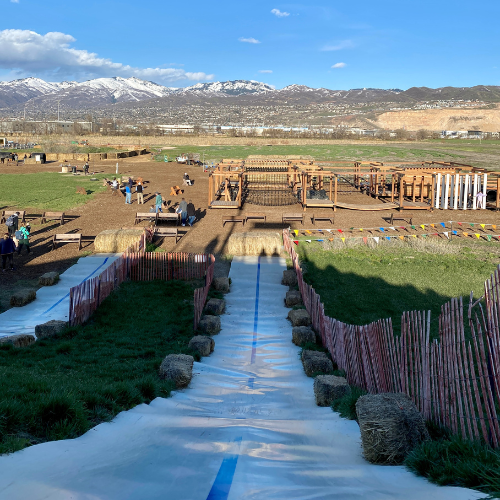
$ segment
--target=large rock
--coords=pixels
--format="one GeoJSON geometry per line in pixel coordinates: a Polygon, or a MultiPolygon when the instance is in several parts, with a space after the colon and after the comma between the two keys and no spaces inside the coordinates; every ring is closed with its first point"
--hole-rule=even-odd
{"type": "Polygon", "coordinates": [[[59,273],[57,272],[48,272],[39,277],[39,285],[42,286],[51,286],[55,284],[59,281],[59,273]]]}
{"type": "Polygon", "coordinates": [[[283,271],[282,284],[282,285],[289,286],[294,286],[298,284],[297,275],[295,271],[296,270],[291,269],[283,271]]]}
{"type": "Polygon", "coordinates": [[[190,341],[188,347],[194,351],[196,351],[202,356],[209,356],[214,350],[215,342],[211,337],[207,336],[199,335],[201,336],[194,336],[190,341]]]}
{"type": "Polygon", "coordinates": [[[58,336],[68,325],[68,323],[64,321],[56,320],[52,320],[42,324],[35,326],[35,334],[38,340],[45,338],[50,338],[58,336]]]}
{"type": "Polygon", "coordinates": [[[425,425],[425,421],[413,402],[405,393],[384,393],[382,394],[371,394],[360,397],[356,404],[356,411],[361,433],[362,445],[365,458],[372,463],[381,464],[401,464],[410,451],[423,441],[429,439],[429,435],[425,425]]]}
{"type": "Polygon", "coordinates": [[[304,326],[299,326],[292,329],[292,341],[295,345],[300,346],[306,343],[316,343],[316,335],[314,331],[310,327],[304,326]]]}
{"type": "Polygon", "coordinates": [[[192,371],[194,362],[194,358],[192,356],[183,354],[170,354],[163,359],[159,371],[160,378],[168,380],[174,381],[177,388],[187,387],[192,379],[192,371]]]}
{"type": "Polygon", "coordinates": [[[314,381],[314,392],[317,406],[330,406],[333,401],[351,393],[351,389],[345,378],[332,375],[318,375],[314,381]]]}
{"type": "Polygon", "coordinates": [[[298,309],[289,311],[288,318],[291,322],[293,326],[307,326],[311,324],[311,319],[308,313],[305,309],[298,309]]]}
{"type": "Polygon", "coordinates": [[[207,312],[208,313],[214,315],[220,315],[224,313],[225,311],[225,299],[220,299],[212,298],[207,301],[205,308],[207,312]]]}
{"type": "Polygon", "coordinates": [[[324,352],[308,350],[303,350],[301,356],[304,369],[307,376],[313,376],[319,374],[325,374],[329,373],[333,371],[333,366],[332,362],[324,352]]]}
{"type": "Polygon", "coordinates": [[[36,290],[22,290],[15,293],[11,296],[10,301],[10,305],[14,307],[20,307],[25,305],[31,302],[36,299],[36,290]]]}
{"type": "Polygon", "coordinates": [[[228,277],[218,277],[213,279],[212,284],[215,290],[220,291],[224,293],[228,293],[230,288],[229,279],[228,277]]]}
{"type": "Polygon", "coordinates": [[[14,346],[19,348],[28,346],[35,343],[35,338],[33,335],[23,334],[13,335],[8,337],[4,337],[0,338],[0,345],[5,344],[10,344],[14,346]]]}
{"type": "Polygon", "coordinates": [[[286,291],[285,303],[286,307],[292,307],[296,305],[302,305],[302,299],[300,291],[296,290],[286,291]]]}
{"type": "Polygon", "coordinates": [[[200,321],[198,327],[199,331],[207,335],[213,335],[218,333],[221,329],[221,324],[220,317],[211,315],[204,315],[200,321]]]}

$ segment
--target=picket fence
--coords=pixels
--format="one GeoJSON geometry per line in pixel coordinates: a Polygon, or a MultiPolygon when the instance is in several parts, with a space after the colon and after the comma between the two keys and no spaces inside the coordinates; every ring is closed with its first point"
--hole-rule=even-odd
{"type": "Polygon", "coordinates": [[[369,393],[404,392],[411,398],[427,420],[448,428],[455,434],[471,440],[483,439],[494,447],[499,447],[500,439],[499,415],[500,397],[500,265],[485,285],[484,307],[480,300],[474,302],[471,292],[465,320],[463,298],[453,299],[442,306],[438,320],[439,326],[439,338],[431,338],[431,311],[417,311],[404,312],[401,321],[401,336],[395,336],[391,319],[381,319],[370,324],[361,326],[347,324],[326,315],[320,297],[311,286],[304,281],[299,261],[289,230],[284,230],[283,235],[285,249],[291,257],[305,306],[311,317],[313,326],[320,334],[325,346],[340,369],[345,370],[348,383],[364,389],[369,393]]]}

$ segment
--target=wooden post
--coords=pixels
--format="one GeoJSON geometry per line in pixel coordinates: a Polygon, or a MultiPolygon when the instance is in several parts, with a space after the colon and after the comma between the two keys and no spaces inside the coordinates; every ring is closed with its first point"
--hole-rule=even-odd
{"type": "MultiPolygon", "coordinates": [[[[332,177],[330,174],[329,181],[329,198],[331,202],[332,200],[332,177]]],[[[499,179],[500,181],[500,176],[499,179]]]]}
{"type": "Polygon", "coordinates": [[[209,174],[209,179],[208,198],[208,206],[210,209],[212,200],[213,186],[213,179],[212,174],[209,174]]]}
{"type": "Polygon", "coordinates": [[[500,209],[500,175],[498,175],[497,178],[497,184],[496,203],[496,211],[499,211],[500,209]]]}
{"type": "Polygon", "coordinates": [[[335,178],[334,196],[334,211],[336,211],[337,207],[338,188],[338,181],[337,174],[334,174],[335,178]]]}
{"type": "Polygon", "coordinates": [[[404,200],[404,176],[403,174],[399,174],[399,210],[401,211],[403,206],[404,200]]]}
{"type": "Polygon", "coordinates": [[[412,185],[412,201],[415,202],[416,198],[416,176],[413,176],[412,185]]]}
{"type": "Polygon", "coordinates": [[[432,176],[431,196],[431,210],[435,209],[434,208],[435,196],[436,180],[436,176],[434,173],[432,176]]]}
{"type": "Polygon", "coordinates": [[[394,202],[395,192],[394,193],[395,187],[395,174],[391,174],[391,185],[392,183],[391,192],[391,200],[392,204],[394,202]]]}
{"type": "Polygon", "coordinates": [[[420,187],[421,191],[420,196],[420,202],[423,202],[424,200],[424,193],[425,177],[426,176],[422,175],[421,185],[420,187]]]}

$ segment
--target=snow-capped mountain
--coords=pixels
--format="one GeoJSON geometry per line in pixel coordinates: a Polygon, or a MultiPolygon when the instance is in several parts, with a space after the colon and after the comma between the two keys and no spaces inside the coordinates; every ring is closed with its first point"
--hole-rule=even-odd
{"type": "Polygon", "coordinates": [[[234,81],[203,83],[199,83],[183,89],[178,89],[179,93],[212,95],[226,95],[235,96],[245,94],[252,94],[269,91],[274,91],[274,87],[270,85],[257,81],[239,80],[234,81]]]}

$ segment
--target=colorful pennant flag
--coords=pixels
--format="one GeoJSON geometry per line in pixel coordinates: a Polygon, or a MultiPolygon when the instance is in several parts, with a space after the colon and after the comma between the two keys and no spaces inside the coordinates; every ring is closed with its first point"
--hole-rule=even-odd
{"type": "Polygon", "coordinates": [[[385,232],[385,229],[382,227],[379,228],[381,232],[385,232]]]}
{"type": "Polygon", "coordinates": [[[441,222],[440,224],[443,228],[447,227],[445,225],[445,223],[441,222]]]}
{"type": "Polygon", "coordinates": [[[343,237],[341,238],[342,242],[346,243],[345,242],[345,237],[343,237]]]}
{"type": "Polygon", "coordinates": [[[424,230],[425,229],[425,225],[423,224],[421,224],[420,227],[424,230]]]}

